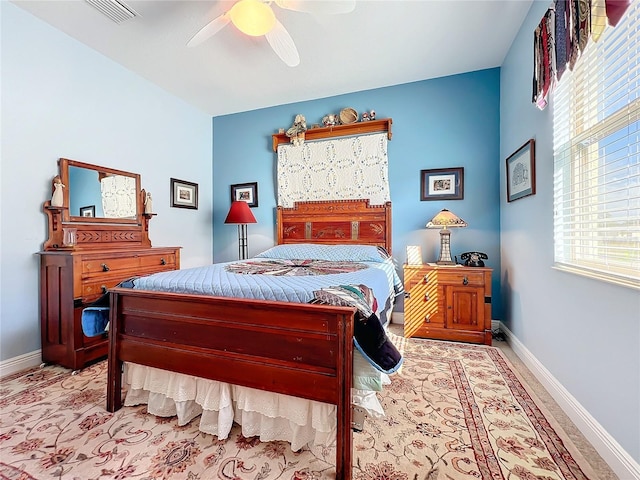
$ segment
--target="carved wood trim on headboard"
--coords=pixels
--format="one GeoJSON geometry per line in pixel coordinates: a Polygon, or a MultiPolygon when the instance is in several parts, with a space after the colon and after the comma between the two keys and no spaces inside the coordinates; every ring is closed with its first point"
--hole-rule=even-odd
{"type": "Polygon", "coordinates": [[[369,200],[359,199],[355,200],[339,200],[296,202],[294,208],[277,207],[277,244],[303,243],[336,244],[358,244],[382,246],[391,254],[391,202],[387,202],[383,205],[369,205],[369,200]]]}

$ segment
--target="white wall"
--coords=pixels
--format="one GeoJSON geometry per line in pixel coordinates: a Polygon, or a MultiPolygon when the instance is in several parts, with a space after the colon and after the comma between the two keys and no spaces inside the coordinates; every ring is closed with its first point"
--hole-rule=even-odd
{"type": "Polygon", "coordinates": [[[541,112],[532,103],[533,32],[551,2],[535,1],[503,65],[501,73],[501,228],[503,305],[506,325],[520,341],[636,462],[640,461],[640,295],[638,291],[553,270],[553,177],[552,104],[541,112]],[[506,203],[505,172],[504,160],[529,138],[536,139],[536,194],[512,203],[506,203]]]}
{"type": "Polygon", "coordinates": [[[0,361],[40,349],[38,266],[38,252],[46,238],[47,221],[42,209],[43,202],[51,197],[51,179],[57,172],[57,158],[64,157],[141,174],[142,187],[153,194],[156,216],[150,222],[150,237],[154,246],[181,246],[183,268],[212,262],[211,196],[212,192],[212,121],[210,116],[197,110],[8,2],[0,0],[2,71],[0,232],[0,361]],[[169,208],[170,177],[199,183],[199,210],[169,208]]]}

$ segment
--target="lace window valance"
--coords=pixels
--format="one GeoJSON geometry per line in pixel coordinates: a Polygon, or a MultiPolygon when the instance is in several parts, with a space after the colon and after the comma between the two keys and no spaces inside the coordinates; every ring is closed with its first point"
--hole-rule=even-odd
{"type": "Polygon", "coordinates": [[[278,205],[291,209],[296,201],[352,199],[369,199],[371,205],[381,205],[390,200],[388,177],[388,159],[387,154],[388,136],[385,132],[351,137],[309,142],[299,146],[284,144],[277,146],[277,171],[278,205]]]}

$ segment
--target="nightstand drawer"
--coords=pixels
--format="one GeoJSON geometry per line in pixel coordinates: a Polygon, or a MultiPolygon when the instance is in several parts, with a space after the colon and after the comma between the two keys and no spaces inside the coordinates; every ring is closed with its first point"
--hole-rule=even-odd
{"type": "Polygon", "coordinates": [[[424,268],[418,269],[405,270],[405,290],[409,291],[417,285],[424,284],[441,284],[464,285],[483,286],[485,283],[485,271],[475,271],[471,268],[467,268],[462,271],[458,269],[461,267],[447,267],[449,268],[431,269],[424,268]]]}
{"type": "Polygon", "coordinates": [[[467,270],[462,272],[451,270],[442,270],[437,273],[437,280],[439,283],[455,285],[462,285],[483,286],[485,283],[485,276],[483,272],[475,272],[467,270]]]}

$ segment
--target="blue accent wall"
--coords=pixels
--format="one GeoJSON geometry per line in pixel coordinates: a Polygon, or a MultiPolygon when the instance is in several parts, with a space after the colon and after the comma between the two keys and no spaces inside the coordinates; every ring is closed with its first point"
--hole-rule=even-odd
{"type": "Polygon", "coordinates": [[[469,223],[467,228],[451,230],[452,255],[471,250],[486,252],[489,257],[486,265],[495,269],[493,284],[493,319],[501,318],[499,281],[500,261],[500,117],[500,70],[496,68],[451,76],[218,117],[213,119],[213,255],[215,263],[237,259],[237,226],[223,224],[230,205],[230,184],[258,182],[259,207],[252,209],[258,223],[248,227],[250,256],[275,244],[276,172],[277,155],[272,149],[272,135],[280,128],[289,128],[298,112],[305,115],[308,125],[319,123],[324,115],[339,112],[342,108],[353,107],[359,112],[375,110],[377,119],[392,118],[392,137],[388,149],[393,231],[392,246],[400,270],[406,260],[406,245],[421,245],[424,262],[436,261],[439,251],[438,231],[425,229],[426,222],[444,207],[452,211],[469,223]],[[464,200],[420,201],[420,170],[449,167],[464,167],[464,200]]]}

